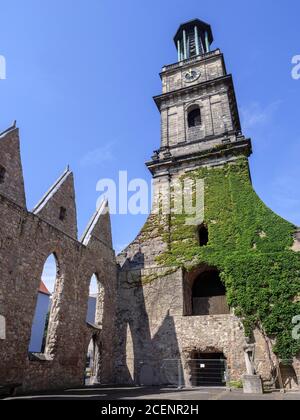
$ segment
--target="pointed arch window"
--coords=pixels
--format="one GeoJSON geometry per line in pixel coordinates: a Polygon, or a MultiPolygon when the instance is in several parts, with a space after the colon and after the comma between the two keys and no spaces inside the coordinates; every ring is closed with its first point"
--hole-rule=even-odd
{"type": "Polygon", "coordinates": [[[1,164],[0,166],[0,184],[3,184],[5,180],[6,170],[1,164]]]}
{"type": "Polygon", "coordinates": [[[66,219],[67,209],[64,207],[60,207],[60,211],[59,216],[60,221],[64,221],[66,219]]]}
{"type": "Polygon", "coordinates": [[[102,283],[101,283],[97,274],[94,274],[91,279],[89,288],[88,307],[86,321],[91,324],[98,326],[101,326],[103,322],[104,308],[104,299],[105,291],[102,283]]]}
{"type": "Polygon", "coordinates": [[[230,312],[226,299],[226,289],[220,278],[220,275],[218,271],[213,269],[210,269],[200,274],[196,279],[195,279],[191,289],[192,295],[192,315],[195,316],[214,315],[229,314],[230,312]]]}
{"type": "Polygon", "coordinates": [[[53,297],[59,272],[59,264],[55,254],[51,254],[46,261],[44,267],[39,287],[35,312],[31,333],[31,337],[29,347],[29,353],[46,354],[47,352],[47,340],[49,331],[53,297]]]}

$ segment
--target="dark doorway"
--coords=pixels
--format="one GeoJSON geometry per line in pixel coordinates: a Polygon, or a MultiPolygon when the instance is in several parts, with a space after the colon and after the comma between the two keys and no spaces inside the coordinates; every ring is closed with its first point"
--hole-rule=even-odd
{"type": "Polygon", "coordinates": [[[201,353],[195,352],[192,357],[191,364],[191,378],[192,386],[199,387],[222,387],[226,386],[226,361],[225,357],[223,353],[201,353]]]}
{"type": "Polygon", "coordinates": [[[224,285],[221,281],[218,270],[212,269],[200,274],[195,280],[193,284],[192,291],[192,312],[193,316],[215,315],[228,314],[230,313],[226,298],[226,290],[224,285]]]}

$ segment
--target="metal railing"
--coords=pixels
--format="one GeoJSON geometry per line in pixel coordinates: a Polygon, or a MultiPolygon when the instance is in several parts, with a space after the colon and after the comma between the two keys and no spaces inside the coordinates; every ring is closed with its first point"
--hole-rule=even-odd
{"type": "Polygon", "coordinates": [[[130,358],[123,362],[119,362],[117,366],[118,376],[122,383],[134,384],[138,386],[161,386],[181,388],[200,387],[225,387],[230,381],[226,360],[217,357],[213,358],[208,357],[203,359],[154,359],[150,358],[145,360],[139,360],[130,358]]]}
{"type": "Polygon", "coordinates": [[[161,379],[165,385],[175,386],[179,388],[186,387],[225,387],[229,381],[229,377],[226,360],[220,359],[193,359],[185,360],[184,365],[180,359],[166,359],[162,361],[161,368],[161,379]]]}

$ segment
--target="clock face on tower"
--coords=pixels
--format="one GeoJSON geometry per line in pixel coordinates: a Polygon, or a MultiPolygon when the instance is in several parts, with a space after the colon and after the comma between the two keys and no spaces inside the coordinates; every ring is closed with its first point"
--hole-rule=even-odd
{"type": "Polygon", "coordinates": [[[200,76],[200,72],[191,69],[185,73],[184,76],[184,80],[188,83],[189,83],[196,81],[200,76]]]}

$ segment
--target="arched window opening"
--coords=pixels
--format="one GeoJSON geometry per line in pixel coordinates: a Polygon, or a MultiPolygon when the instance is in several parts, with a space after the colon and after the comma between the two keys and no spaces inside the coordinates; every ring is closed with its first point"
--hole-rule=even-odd
{"type": "Polygon", "coordinates": [[[126,363],[128,371],[128,379],[130,383],[134,383],[137,374],[137,370],[135,364],[134,346],[132,334],[130,325],[128,322],[127,326],[126,337],[126,354],[125,352],[126,358],[126,363]]]}
{"type": "Polygon", "coordinates": [[[4,167],[0,165],[0,184],[3,184],[5,180],[6,170],[4,167]]]}
{"type": "Polygon", "coordinates": [[[54,254],[53,254],[46,260],[40,282],[36,306],[34,318],[32,326],[30,343],[29,348],[29,353],[45,353],[48,333],[53,294],[54,293],[58,270],[57,260],[54,254]]]}
{"type": "Polygon", "coordinates": [[[206,225],[202,224],[198,229],[198,239],[200,247],[203,247],[207,245],[209,240],[209,234],[208,229],[206,225]]]}
{"type": "Polygon", "coordinates": [[[99,281],[98,277],[95,273],[91,278],[89,290],[88,307],[87,316],[86,321],[91,324],[98,326],[101,326],[103,322],[104,302],[104,288],[100,281],[99,281]]]}
{"type": "Polygon", "coordinates": [[[190,128],[197,127],[201,125],[201,112],[199,107],[198,107],[189,111],[188,116],[188,127],[190,128]]]}
{"type": "Polygon", "coordinates": [[[209,270],[200,274],[195,280],[192,287],[192,315],[195,316],[214,315],[229,314],[229,308],[226,299],[226,290],[224,285],[221,281],[218,270],[209,270]]]}
{"type": "Polygon", "coordinates": [[[87,353],[85,371],[85,385],[90,386],[100,382],[99,378],[100,372],[99,359],[100,361],[100,351],[97,339],[97,336],[93,336],[89,344],[87,353]]]}

